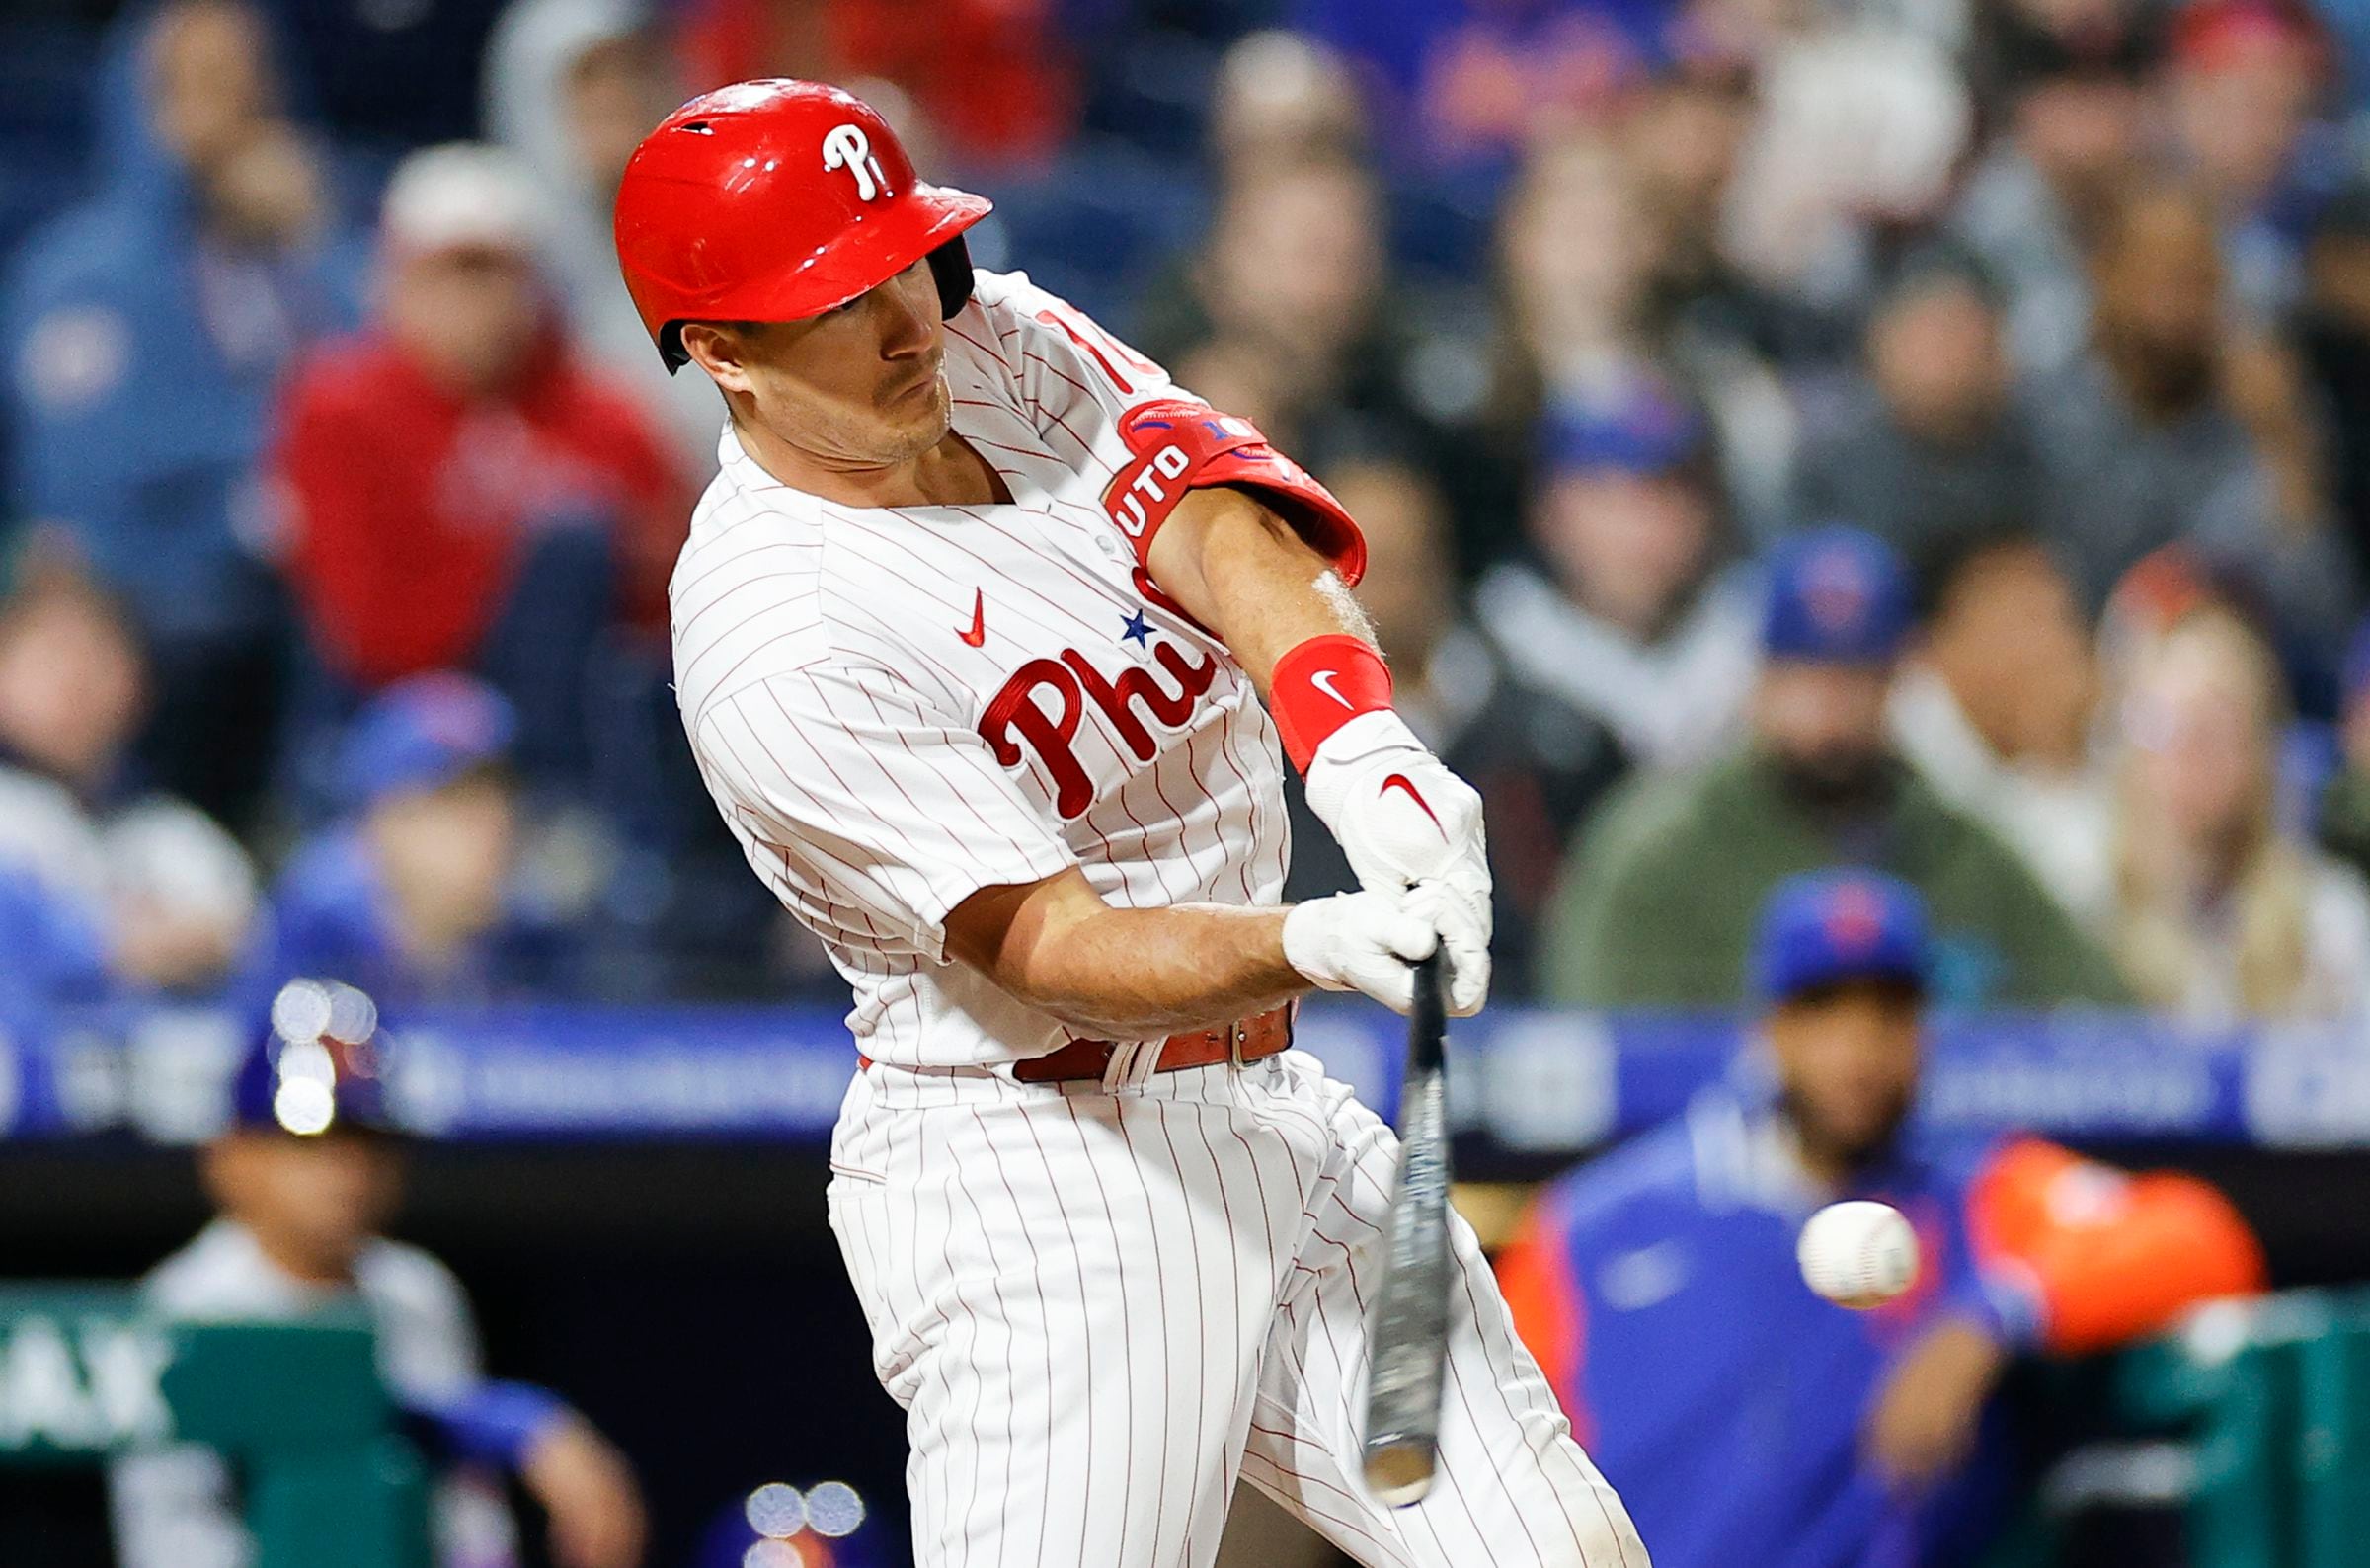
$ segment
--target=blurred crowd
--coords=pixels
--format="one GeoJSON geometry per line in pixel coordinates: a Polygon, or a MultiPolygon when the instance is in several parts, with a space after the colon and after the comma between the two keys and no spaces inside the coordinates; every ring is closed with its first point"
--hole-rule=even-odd
{"type": "MultiPolygon", "coordinates": [[[[831,996],[831,978],[737,860],[690,769],[668,690],[664,583],[722,423],[707,385],[664,373],[615,276],[606,212],[640,134],[688,91],[750,74],[812,75],[855,86],[902,126],[924,169],[997,198],[974,255],[1066,294],[1211,403],[1247,416],[1329,482],[1370,534],[1370,606],[1411,722],[1484,792],[1497,873],[1500,994],[1607,1006],[1734,1007],[1762,896],[1789,876],[1840,862],[1885,868],[1929,901],[1944,1005],[2140,1004],[2197,1022],[2356,1016],[2370,992],[2370,34],[2356,8],[2282,0],[523,0],[333,8],[301,0],[168,0],[23,30],[73,85],[0,124],[6,570],[0,588],[0,926],[24,955],[0,1001],[240,991],[300,972],[342,975],[395,1004],[503,997],[831,996]]],[[[1304,813],[1294,894],[1346,874],[1304,813]]]]}

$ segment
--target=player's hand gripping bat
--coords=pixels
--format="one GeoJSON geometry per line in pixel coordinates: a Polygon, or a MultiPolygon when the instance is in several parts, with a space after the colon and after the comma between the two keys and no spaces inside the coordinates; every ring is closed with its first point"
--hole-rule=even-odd
{"type": "Polygon", "coordinates": [[[1363,1474],[1373,1496],[1390,1507],[1410,1505],[1426,1495],[1435,1473],[1445,1363],[1451,1261],[1447,1224],[1451,1156],[1446,1120],[1444,1064],[1445,1020],[1443,956],[1438,953],[1416,964],[1407,1065],[1397,1120],[1402,1161],[1385,1227],[1386,1269],[1370,1327],[1370,1361],[1363,1474]]]}

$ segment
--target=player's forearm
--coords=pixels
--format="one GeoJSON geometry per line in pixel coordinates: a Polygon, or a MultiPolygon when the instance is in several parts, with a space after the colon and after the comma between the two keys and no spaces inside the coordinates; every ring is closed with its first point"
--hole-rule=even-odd
{"type": "Polygon", "coordinates": [[[1115,908],[1090,896],[1091,906],[1070,899],[1020,901],[990,947],[968,953],[950,925],[950,945],[1007,991],[1090,1038],[1141,1039],[1224,1023],[1276,1006],[1309,987],[1286,960],[1282,937],[1285,909],[1194,904],[1139,909],[1115,908]]]}
{"type": "Polygon", "coordinates": [[[1177,508],[1150,547],[1147,567],[1156,584],[1191,614],[1220,635],[1265,698],[1277,660],[1291,648],[1316,637],[1347,634],[1372,643],[1371,625],[1337,572],[1281,517],[1244,491],[1221,487],[1193,491],[1177,508]]]}

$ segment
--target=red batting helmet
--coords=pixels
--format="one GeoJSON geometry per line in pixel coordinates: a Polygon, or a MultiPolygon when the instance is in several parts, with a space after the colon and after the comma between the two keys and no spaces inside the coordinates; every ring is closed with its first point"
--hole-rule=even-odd
{"type": "Polygon", "coordinates": [[[682,104],[640,144],[624,171],[614,206],[614,237],[624,280],[671,372],[686,361],[678,327],[688,321],[781,321],[812,317],[855,298],[927,257],[950,318],[970,296],[973,275],[962,233],[991,209],[987,198],[919,181],[894,132],[869,106],[837,88],[795,80],[744,81],[682,104]]]}

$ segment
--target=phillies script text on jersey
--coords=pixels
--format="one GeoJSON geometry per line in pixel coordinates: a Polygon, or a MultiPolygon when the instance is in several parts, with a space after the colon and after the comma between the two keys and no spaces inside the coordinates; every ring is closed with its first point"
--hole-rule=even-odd
{"type": "Polygon", "coordinates": [[[989,1064],[1039,1053],[1067,1038],[1055,1021],[1016,1002],[971,969],[943,963],[945,912],[977,887],[1032,882],[1074,864],[1111,902],[1137,907],[1183,902],[1274,903],[1290,851],[1276,731],[1225,645],[1159,590],[1142,566],[1130,524],[1170,500],[1188,436],[1265,448],[1252,426],[1217,415],[1068,307],[1018,276],[980,273],[973,302],[946,324],[944,370],[955,430],[1002,476],[1010,504],[888,509],[841,507],[785,487],[756,467],[728,431],[672,588],[678,698],[702,773],[752,865],[794,916],[820,936],[855,993],[850,1025],[866,1057],[908,1065],[989,1064]]]}

